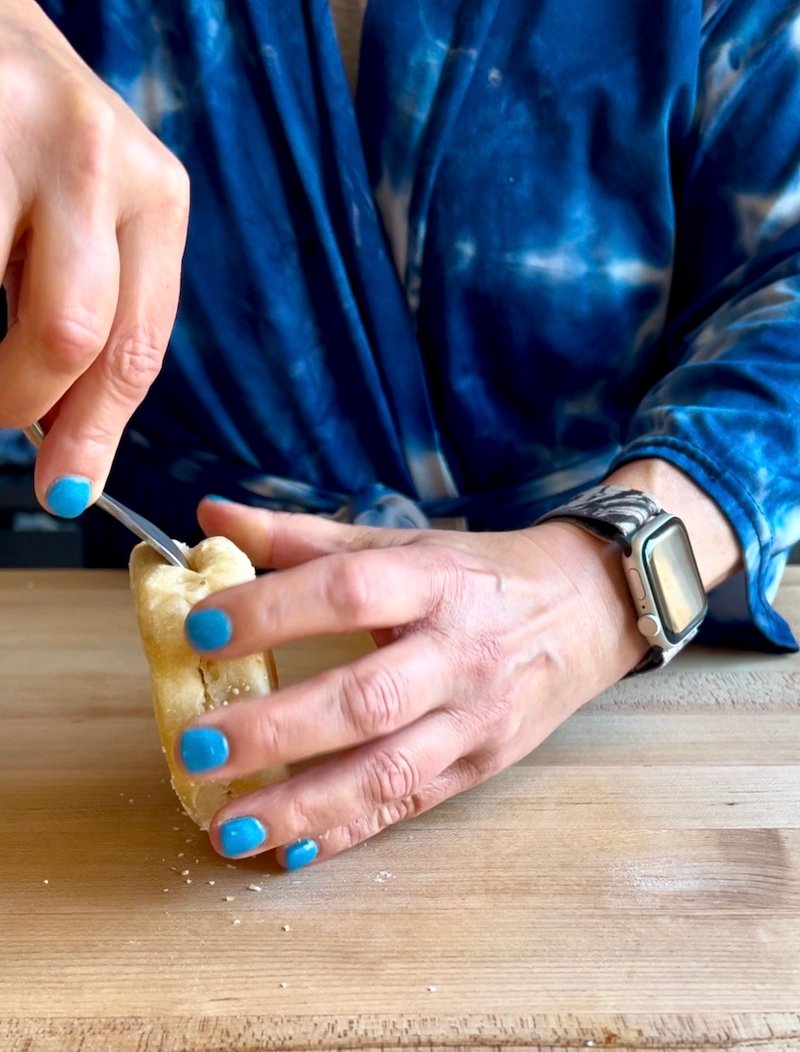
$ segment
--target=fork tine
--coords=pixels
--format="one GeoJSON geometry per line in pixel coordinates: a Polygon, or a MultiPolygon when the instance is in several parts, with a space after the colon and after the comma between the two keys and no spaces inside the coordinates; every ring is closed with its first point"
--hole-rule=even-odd
{"type": "Polygon", "coordinates": [[[185,554],[167,534],[144,517],[118,502],[106,493],[101,493],[96,502],[97,506],[108,513],[142,540],[149,544],[171,564],[183,568],[188,568],[188,564],[185,554]]]}

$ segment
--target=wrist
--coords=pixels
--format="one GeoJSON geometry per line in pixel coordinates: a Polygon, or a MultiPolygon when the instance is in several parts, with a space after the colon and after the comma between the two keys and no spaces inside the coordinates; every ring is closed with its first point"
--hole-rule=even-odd
{"type": "Polygon", "coordinates": [[[653,457],[630,462],[617,469],[604,480],[604,484],[621,486],[641,491],[652,497],[664,510],[680,518],[686,527],[705,590],[710,590],[740,570],[742,566],[742,555],[738,540],[727,518],[714,501],[685,473],[667,461],[653,457]]]}
{"type": "MultiPolygon", "coordinates": [[[[633,605],[618,545],[594,536],[575,524],[565,521],[556,520],[539,524],[524,531],[568,577],[586,617],[591,638],[598,649],[590,655],[593,661],[603,663],[605,686],[626,675],[648,651],[650,645],[638,628],[638,615],[633,605]]],[[[576,639],[581,639],[580,627],[576,625],[576,639]]]]}

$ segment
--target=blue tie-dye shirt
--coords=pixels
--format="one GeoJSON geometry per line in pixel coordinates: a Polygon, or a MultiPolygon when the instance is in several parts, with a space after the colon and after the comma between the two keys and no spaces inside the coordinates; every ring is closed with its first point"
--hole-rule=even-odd
{"type": "Polygon", "coordinates": [[[368,522],[424,523],[427,518],[464,518],[473,529],[519,527],[626,460],[657,455],[682,468],[710,494],[736,527],[747,570],[715,594],[706,637],[780,649],[795,649],[792,633],[770,605],[789,548],[800,534],[800,1],[783,0],[371,0],[367,9],[355,106],[345,76],[326,0],[49,0],[42,5],[92,66],[123,96],[185,164],[192,178],[192,209],[181,306],[165,369],[123,441],[109,488],[187,540],[195,533],[194,501],[209,490],[267,505],[304,508],[368,522]]]}

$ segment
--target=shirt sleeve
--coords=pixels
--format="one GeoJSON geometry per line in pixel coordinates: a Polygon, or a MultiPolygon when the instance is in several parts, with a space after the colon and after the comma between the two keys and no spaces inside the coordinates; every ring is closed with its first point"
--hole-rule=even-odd
{"type": "Polygon", "coordinates": [[[719,0],[708,4],[703,33],[692,135],[677,148],[674,162],[677,227],[672,295],[666,331],[667,372],[662,357],[656,379],[635,411],[622,451],[613,466],[651,455],[670,461],[694,479],[726,514],[738,536],[744,556],[744,571],[711,593],[704,641],[772,651],[798,650],[793,632],[771,605],[792,545],[800,541],[800,1],[753,3],[749,0],[719,0]]]}

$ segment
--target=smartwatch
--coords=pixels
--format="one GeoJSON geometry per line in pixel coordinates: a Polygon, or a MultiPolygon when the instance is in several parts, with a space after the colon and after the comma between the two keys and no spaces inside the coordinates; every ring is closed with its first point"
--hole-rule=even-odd
{"type": "Polygon", "coordinates": [[[650,642],[650,650],[629,675],[663,666],[695,636],[707,612],[707,598],[685,526],[679,518],[666,512],[648,494],[614,485],[600,485],[584,492],[538,519],[535,524],[556,520],[571,522],[593,534],[618,545],[640,632],[650,642]]]}

